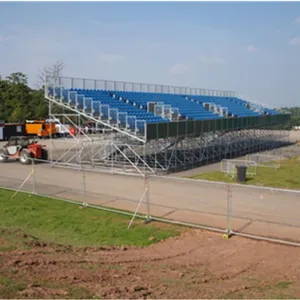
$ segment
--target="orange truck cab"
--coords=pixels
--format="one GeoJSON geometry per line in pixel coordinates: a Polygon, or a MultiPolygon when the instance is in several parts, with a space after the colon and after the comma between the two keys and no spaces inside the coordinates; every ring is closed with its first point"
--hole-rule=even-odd
{"type": "Polygon", "coordinates": [[[40,138],[48,138],[51,136],[55,137],[57,133],[56,130],[56,124],[54,123],[49,123],[43,120],[27,120],[26,123],[26,131],[27,135],[34,135],[39,137],[40,138]]]}

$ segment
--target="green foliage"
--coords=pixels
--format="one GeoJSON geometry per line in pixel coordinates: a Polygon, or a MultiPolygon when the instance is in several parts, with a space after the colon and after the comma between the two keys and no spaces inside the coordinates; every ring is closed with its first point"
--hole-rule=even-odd
{"type": "Polygon", "coordinates": [[[292,117],[296,118],[300,118],[300,107],[291,107],[289,108],[285,107],[281,109],[284,111],[286,111],[291,113],[292,117]]]}
{"type": "Polygon", "coordinates": [[[42,89],[38,90],[33,89],[28,86],[27,76],[23,73],[17,72],[18,73],[13,73],[4,79],[0,78],[0,120],[4,120],[6,122],[23,122],[27,119],[38,119],[47,117],[48,110],[47,108],[47,104],[44,98],[44,92],[42,89]]]}
{"type": "Polygon", "coordinates": [[[284,124],[281,124],[276,127],[276,129],[279,129],[290,130],[295,126],[300,126],[300,107],[293,107],[289,108],[285,107],[281,109],[282,111],[291,113],[291,119],[284,124]]]}
{"type": "Polygon", "coordinates": [[[180,233],[178,227],[152,223],[145,225],[138,219],[128,231],[127,227],[131,217],[90,208],[83,208],[80,206],[52,199],[29,195],[22,193],[18,193],[15,198],[11,199],[13,192],[0,189],[0,229],[4,230],[21,229],[27,234],[31,235],[46,242],[53,242],[67,245],[84,246],[119,245],[127,245],[146,246],[180,233]]]}

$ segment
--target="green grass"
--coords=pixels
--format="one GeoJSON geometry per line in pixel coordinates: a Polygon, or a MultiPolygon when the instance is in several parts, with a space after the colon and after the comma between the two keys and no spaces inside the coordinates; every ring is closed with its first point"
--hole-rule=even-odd
{"type": "MultiPolygon", "coordinates": [[[[166,238],[180,234],[180,228],[178,227],[156,223],[144,224],[138,218],[129,230],[126,229],[131,218],[118,214],[112,213],[90,208],[83,208],[80,206],[53,199],[34,196],[24,193],[18,193],[16,197],[10,200],[13,192],[0,189],[0,228],[3,232],[13,230],[17,231],[19,230],[42,241],[66,245],[81,246],[94,246],[109,245],[116,246],[123,245],[146,246],[157,242],[166,238]]],[[[5,245],[0,251],[8,251],[5,245]]]]}
{"type": "MultiPolygon", "coordinates": [[[[287,160],[282,160],[280,163],[280,168],[276,169],[268,167],[257,167],[256,174],[254,177],[247,177],[245,184],[252,185],[261,185],[265,186],[285,188],[292,189],[300,189],[300,158],[294,158],[287,160]]],[[[208,180],[213,181],[219,181],[231,183],[235,183],[236,179],[226,175],[219,171],[209,172],[208,173],[191,176],[188,178],[208,180]]]]}
{"type": "Polygon", "coordinates": [[[87,299],[91,298],[95,299],[94,295],[86,289],[82,287],[72,285],[68,285],[59,283],[55,283],[46,281],[42,281],[38,279],[36,279],[33,285],[31,284],[23,278],[19,279],[11,278],[10,276],[0,275],[0,297],[7,299],[20,298],[20,292],[25,291],[28,286],[32,291],[32,286],[36,287],[40,287],[48,289],[55,293],[55,291],[59,291],[58,295],[53,296],[53,298],[57,298],[80,299],[87,299]],[[61,294],[61,292],[62,291],[65,293],[61,294]]]}
{"type": "Polygon", "coordinates": [[[292,283],[291,281],[281,281],[283,282],[278,282],[276,285],[277,288],[286,289],[288,289],[292,283]]]}
{"type": "Polygon", "coordinates": [[[26,284],[22,283],[24,282],[17,281],[13,279],[6,276],[4,276],[0,274],[0,293],[1,297],[4,296],[6,297],[4,298],[16,298],[18,297],[18,293],[22,291],[26,288],[26,284]]]}
{"type": "Polygon", "coordinates": [[[296,289],[294,289],[292,285],[293,283],[289,281],[282,281],[284,282],[279,282],[275,284],[263,285],[258,284],[254,286],[249,284],[248,288],[242,291],[238,291],[226,294],[221,298],[228,299],[284,299],[297,299],[297,293],[296,289]]]}

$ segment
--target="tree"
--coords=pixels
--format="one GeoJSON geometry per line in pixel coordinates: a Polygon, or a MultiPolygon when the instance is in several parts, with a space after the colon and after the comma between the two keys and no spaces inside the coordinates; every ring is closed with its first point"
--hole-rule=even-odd
{"type": "Polygon", "coordinates": [[[289,121],[288,121],[284,124],[279,125],[275,128],[278,129],[290,130],[295,126],[300,126],[300,107],[293,107],[287,108],[289,107],[284,107],[279,110],[281,112],[287,113],[291,113],[291,117],[289,121]]]}
{"type": "Polygon", "coordinates": [[[61,61],[57,61],[56,63],[49,67],[45,67],[40,71],[39,72],[38,76],[40,87],[43,87],[45,84],[46,79],[51,80],[52,83],[59,84],[59,79],[62,75],[62,73],[65,67],[63,62],[61,61]]]}
{"type": "Polygon", "coordinates": [[[30,112],[26,107],[29,100],[29,95],[30,89],[27,84],[27,76],[21,72],[17,72],[10,75],[6,77],[6,87],[2,94],[5,110],[9,117],[12,122],[17,122],[23,120],[29,116],[30,112]]]}
{"type": "Polygon", "coordinates": [[[32,118],[45,118],[47,115],[47,106],[46,102],[44,98],[44,93],[42,89],[37,90],[29,88],[27,81],[27,75],[20,72],[10,74],[10,75],[3,79],[0,76],[0,120],[4,120],[6,122],[23,122],[27,119],[32,118]]]}

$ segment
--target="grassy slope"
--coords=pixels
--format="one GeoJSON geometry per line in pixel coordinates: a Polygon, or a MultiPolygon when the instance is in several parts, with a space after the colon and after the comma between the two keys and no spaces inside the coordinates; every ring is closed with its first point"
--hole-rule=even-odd
{"type": "Polygon", "coordinates": [[[34,236],[46,242],[50,242],[64,244],[79,246],[122,245],[127,245],[146,246],[172,236],[179,234],[179,229],[173,226],[166,226],[154,224],[142,225],[138,219],[128,231],[127,228],[130,218],[122,215],[111,213],[89,208],[83,208],[75,205],[52,199],[20,193],[14,199],[10,200],[12,192],[0,189],[0,229],[20,229],[26,233],[34,236]]]}
{"type": "MultiPolygon", "coordinates": [[[[257,167],[257,174],[252,178],[247,178],[246,184],[255,185],[261,185],[273,187],[277,187],[293,189],[300,189],[300,158],[294,158],[289,160],[284,160],[280,162],[280,168],[276,169],[267,167],[257,167]]],[[[210,180],[212,181],[235,182],[235,180],[230,177],[225,175],[219,171],[196,175],[189,177],[189,178],[210,180]]]]}
{"type": "MultiPolygon", "coordinates": [[[[84,208],[57,200],[35,196],[23,193],[19,193],[14,199],[10,199],[13,192],[0,189],[0,266],[2,258],[1,254],[15,250],[25,250],[31,248],[31,242],[42,242],[78,246],[92,246],[96,247],[102,245],[128,245],[145,246],[180,233],[181,229],[178,227],[155,223],[145,225],[138,219],[128,231],[129,217],[90,208],[84,208]]],[[[26,288],[30,288],[33,283],[51,296],[54,291],[53,298],[69,298],[74,299],[91,298],[95,296],[89,290],[78,285],[56,282],[50,282],[37,278],[24,278],[14,267],[6,268],[0,267],[0,274],[0,298],[23,298],[22,293],[26,288]]]]}

